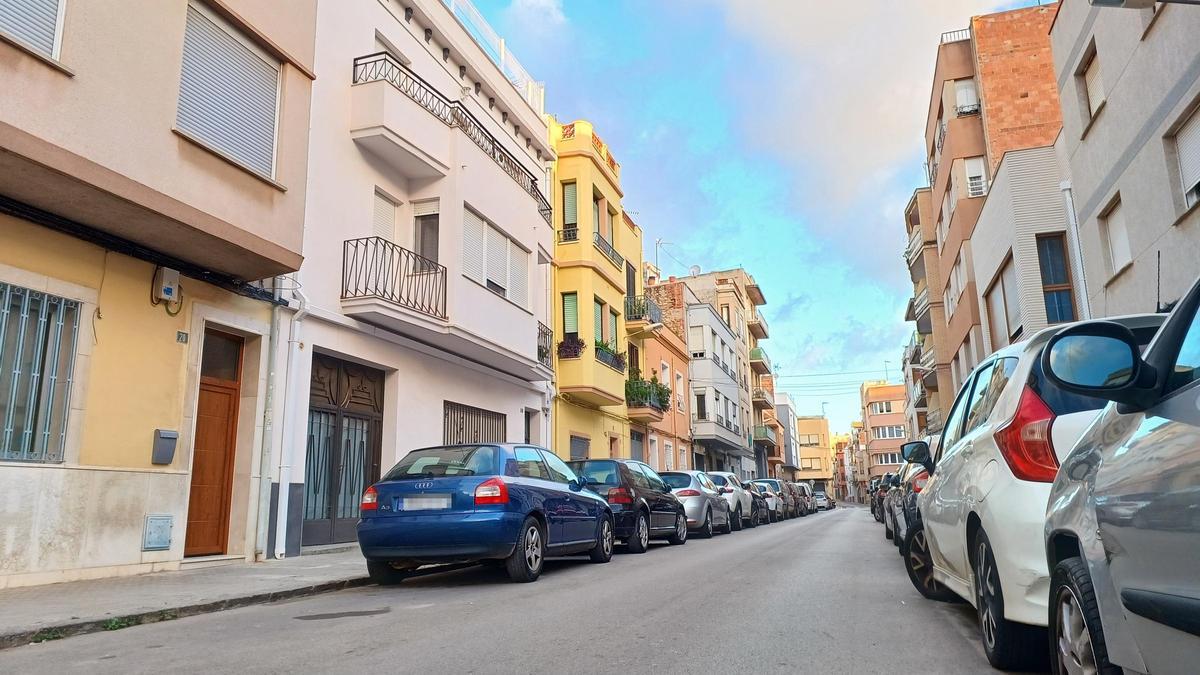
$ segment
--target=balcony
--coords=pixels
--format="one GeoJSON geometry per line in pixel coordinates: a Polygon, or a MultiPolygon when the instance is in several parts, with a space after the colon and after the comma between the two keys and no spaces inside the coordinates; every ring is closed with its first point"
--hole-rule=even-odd
{"type": "Polygon", "coordinates": [[[940,433],[943,425],[941,411],[938,409],[927,410],[926,417],[926,428],[928,433],[933,434],[940,433]]]}
{"type": "Polygon", "coordinates": [[[959,105],[955,106],[956,115],[960,117],[979,114],[981,110],[981,104],[977,102],[969,104],[959,105]]]}
{"type": "Polygon", "coordinates": [[[756,425],[753,429],[753,440],[758,443],[762,443],[772,448],[778,448],[778,443],[777,436],[774,428],[766,425],[756,425]]]}
{"type": "Polygon", "coordinates": [[[558,343],[556,376],[559,391],[574,400],[593,407],[617,405],[625,402],[626,387],[625,382],[625,355],[615,353],[605,348],[594,347],[594,356],[587,355],[588,345],[577,337],[571,336],[558,343]]]}
{"type": "Polygon", "coordinates": [[[601,251],[610,262],[619,269],[622,269],[624,264],[624,258],[613,248],[612,244],[601,236],[599,232],[595,232],[593,238],[593,242],[596,248],[601,251]]]}
{"type": "Polygon", "coordinates": [[[344,242],[342,300],[370,298],[379,299],[403,308],[438,319],[446,319],[446,268],[380,237],[367,237],[344,242]]]}
{"type": "Polygon", "coordinates": [[[747,275],[749,280],[746,286],[746,291],[751,301],[755,305],[765,305],[766,301],[760,286],[752,276],[747,275]]]}
{"type": "Polygon", "coordinates": [[[764,317],[759,312],[754,311],[749,318],[748,323],[748,327],[751,334],[758,339],[767,339],[769,336],[769,329],[764,317]]]}
{"type": "Polygon", "coordinates": [[[942,33],[940,42],[943,44],[967,40],[971,39],[971,30],[967,28],[942,33]]]}
{"type": "Polygon", "coordinates": [[[750,350],[750,364],[755,373],[762,374],[769,374],[772,370],[770,361],[765,351],[760,347],[756,347],[750,350]]]}
{"type": "Polygon", "coordinates": [[[910,268],[920,259],[923,247],[923,239],[922,232],[920,227],[914,227],[905,250],[905,259],[910,268]]]}
{"type": "Polygon", "coordinates": [[[934,344],[932,338],[925,338],[922,342],[919,360],[919,365],[928,370],[933,370],[936,366],[936,357],[934,344]]]}
{"type": "Polygon", "coordinates": [[[629,419],[642,423],[653,423],[662,421],[665,412],[669,409],[672,396],[670,390],[665,386],[657,382],[642,380],[627,380],[625,384],[625,396],[629,419]]]}
{"type": "Polygon", "coordinates": [[[774,409],[773,399],[773,395],[765,389],[760,387],[755,387],[752,392],[752,405],[757,409],[774,409]]]}
{"type": "Polygon", "coordinates": [[[710,355],[706,350],[697,350],[690,353],[694,377],[700,380],[716,381],[719,373],[725,374],[735,385],[739,381],[732,367],[727,364],[715,355],[710,355]]]}
{"type": "Polygon", "coordinates": [[[565,227],[557,233],[557,242],[561,244],[578,242],[579,238],[579,230],[577,225],[570,225],[565,227]]]}
{"type": "Polygon", "coordinates": [[[539,321],[538,324],[537,347],[537,356],[539,363],[548,368],[553,368],[551,355],[553,347],[553,332],[549,327],[539,321]]]}
{"type": "Polygon", "coordinates": [[[654,299],[648,296],[626,296],[625,301],[625,316],[627,332],[632,333],[642,331],[650,324],[658,324],[662,322],[662,312],[654,299]]]}
{"type": "Polygon", "coordinates": [[[551,208],[538,185],[536,177],[527,169],[458,101],[451,101],[385,51],[354,58],[351,112],[351,132],[355,141],[378,155],[407,177],[426,178],[446,175],[452,164],[450,130],[457,128],[489,157],[524,191],[536,202],[539,212],[547,224],[551,224],[551,208]]]}
{"type": "Polygon", "coordinates": [[[703,445],[714,445],[724,452],[749,458],[753,454],[749,448],[738,424],[719,415],[701,412],[692,416],[692,436],[694,441],[703,445]]]}

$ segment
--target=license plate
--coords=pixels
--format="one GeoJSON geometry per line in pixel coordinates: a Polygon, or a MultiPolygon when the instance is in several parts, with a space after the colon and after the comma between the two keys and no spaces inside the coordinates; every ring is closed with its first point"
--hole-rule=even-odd
{"type": "Polygon", "coordinates": [[[423,495],[414,497],[404,497],[402,504],[402,510],[410,511],[448,509],[451,505],[451,499],[450,495],[423,495]]]}

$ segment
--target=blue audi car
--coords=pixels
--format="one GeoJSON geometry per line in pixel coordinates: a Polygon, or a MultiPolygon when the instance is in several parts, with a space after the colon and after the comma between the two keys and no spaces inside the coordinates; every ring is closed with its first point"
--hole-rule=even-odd
{"type": "Polygon", "coordinates": [[[606,563],[612,558],[614,540],[613,515],[606,501],[588,488],[562,460],[546,449],[521,444],[485,444],[432,447],[412,451],[363,494],[357,534],[371,579],[380,584],[399,583],[422,565],[496,560],[503,565],[512,581],[533,582],[540,576],[546,556],[588,554],[593,562],[606,563]]]}

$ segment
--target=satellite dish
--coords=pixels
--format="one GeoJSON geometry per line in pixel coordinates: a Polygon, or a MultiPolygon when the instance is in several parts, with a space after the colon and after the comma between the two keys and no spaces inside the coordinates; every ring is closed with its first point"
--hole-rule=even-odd
{"type": "Polygon", "coordinates": [[[692,265],[689,270],[691,276],[695,276],[699,275],[701,271],[701,267],[698,265],[692,265]]]}

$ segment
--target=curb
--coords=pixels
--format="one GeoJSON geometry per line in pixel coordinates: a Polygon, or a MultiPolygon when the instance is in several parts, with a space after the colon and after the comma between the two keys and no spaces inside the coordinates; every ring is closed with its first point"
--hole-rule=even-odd
{"type": "Polygon", "coordinates": [[[267,592],[203,603],[138,612],[129,615],[71,622],[11,633],[0,633],[0,650],[97,632],[117,630],[138,625],[154,623],[288,599],[310,596],[363,586],[370,583],[369,578],[364,576],[290,589],[267,592]]]}

